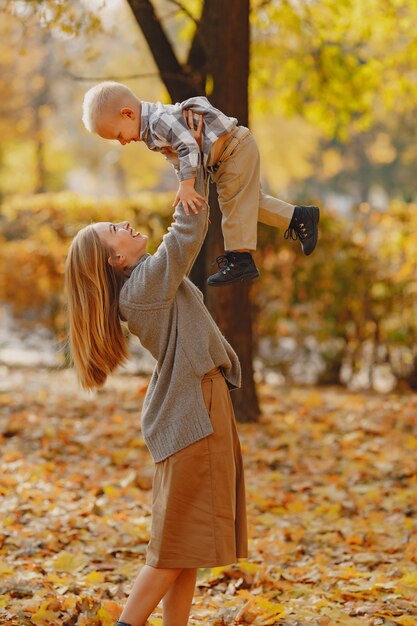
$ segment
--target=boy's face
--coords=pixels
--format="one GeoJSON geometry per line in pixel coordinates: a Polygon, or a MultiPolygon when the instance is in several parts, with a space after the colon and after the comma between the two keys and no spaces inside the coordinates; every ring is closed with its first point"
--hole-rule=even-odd
{"type": "Polygon", "coordinates": [[[104,114],[97,126],[97,134],[105,139],[117,140],[123,145],[131,142],[132,141],[140,141],[139,132],[139,119],[134,110],[128,107],[123,107],[119,112],[104,114]]]}

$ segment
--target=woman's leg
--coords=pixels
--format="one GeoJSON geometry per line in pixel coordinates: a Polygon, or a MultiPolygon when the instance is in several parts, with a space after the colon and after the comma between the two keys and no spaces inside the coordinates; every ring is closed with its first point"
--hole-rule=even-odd
{"type": "Polygon", "coordinates": [[[144,626],[147,619],[179,575],[183,572],[182,568],[154,568],[145,564],[137,577],[130,593],[125,606],[121,615],[119,621],[128,623],[132,626],[144,626]]]}
{"type": "Polygon", "coordinates": [[[167,591],[163,599],[163,626],[187,626],[190,611],[195,588],[197,572],[197,568],[184,568],[167,591]]]}

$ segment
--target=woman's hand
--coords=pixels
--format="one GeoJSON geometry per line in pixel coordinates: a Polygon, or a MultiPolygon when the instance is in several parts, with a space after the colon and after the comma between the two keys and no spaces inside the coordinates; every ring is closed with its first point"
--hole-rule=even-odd
{"type": "Polygon", "coordinates": [[[194,129],[194,115],[193,110],[189,109],[187,110],[183,110],[182,114],[184,121],[187,125],[191,132],[191,133],[199,146],[200,150],[202,149],[202,132],[204,120],[204,116],[201,114],[197,114],[199,119],[197,129],[194,129]]]}
{"type": "MultiPolygon", "coordinates": [[[[203,124],[204,122],[203,115],[198,114],[199,120],[197,128],[198,129],[194,129],[193,111],[190,109],[182,111],[182,115],[185,122],[190,130],[201,151],[202,134],[203,124]]],[[[178,157],[178,153],[170,146],[165,146],[167,147],[161,148],[161,152],[166,156],[171,157],[178,157]]]]}
{"type": "Polygon", "coordinates": [[[165,156],[170,157],[178,157],[178,153],[176,151],[175,152],[171,146],[168,146],[161,148],[161,151],[165,156]]]}

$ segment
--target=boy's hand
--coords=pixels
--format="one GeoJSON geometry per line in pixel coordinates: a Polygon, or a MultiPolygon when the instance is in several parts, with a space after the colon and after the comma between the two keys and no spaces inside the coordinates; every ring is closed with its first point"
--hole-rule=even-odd
{"type": "Polygon", "coordinates": [[[187,110],[183,110],[182,114],[184,121],[187,125],[191,132],[191,133],[199,146],[200,150],[202,149],[201,141],[202,139],[202,132],[204,120],[204,116],[201,114],[197,114],[199,119],[197,129],[194,129],[194,115],[193,110],[189,109],[187,110]]]}
{"type": "Polygon", "coordinates": [[[186,215],[190,216],[190,208],[196,215],[198,212],[198,207],[203,210],[205,209],[204,203],[207,202],[205,198],[196,192],[194,186],[195,182],[195,178],[181,181],[174,201],[172,206],[174,207],[181,201],[186,215]]]}

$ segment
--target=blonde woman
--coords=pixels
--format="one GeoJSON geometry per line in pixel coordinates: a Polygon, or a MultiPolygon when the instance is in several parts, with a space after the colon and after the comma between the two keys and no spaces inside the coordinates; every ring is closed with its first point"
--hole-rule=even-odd
{"type": "Polygon", "coordinates": [[[146,561],[135,582],[116,626],[142,626],[162,598],[163,626],[185,626],[188,621],[196,580],[197,568],[222,566],[247,557],[247,533],[244,477],[241,452],[229,390],[240,387],[241,378],[238,357],[223,336],[203,303],[202,294],[187,276],[206,234],[209,211],[200,207],[187,217],[179,203],[174,214],[174,220],[155,254],[146,253],[147,237],[133,230],[127,222],[115,224],[107,222],[94,223],[79,231],[72,242],[66,262],[66,290],[68,299],[70,346],[74,364],[81,385],[88,389],[102,386],[111,372],[126,359],[127,349],[121,319],[152,354],[157,362],[144,400],[141,421],[142,435],[155,463],[153,490],[151,535],[147,550],[146,561]]]}

